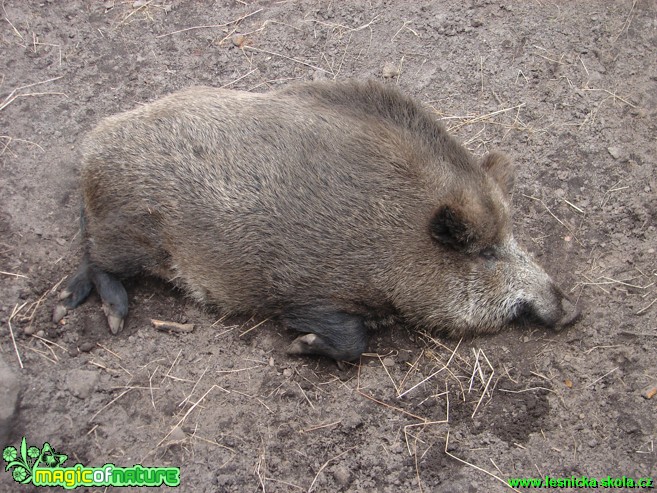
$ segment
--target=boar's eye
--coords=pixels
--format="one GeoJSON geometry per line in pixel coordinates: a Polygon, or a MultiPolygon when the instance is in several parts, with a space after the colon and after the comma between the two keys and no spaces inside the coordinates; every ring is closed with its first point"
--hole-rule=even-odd
{"type": "Polygon", "coordinates": [[[497,252],[495,248],[493,247],[489,247],[482,249],[479,253],[480,257],[481,257],[486,260],[497,260],[497,252]]]}

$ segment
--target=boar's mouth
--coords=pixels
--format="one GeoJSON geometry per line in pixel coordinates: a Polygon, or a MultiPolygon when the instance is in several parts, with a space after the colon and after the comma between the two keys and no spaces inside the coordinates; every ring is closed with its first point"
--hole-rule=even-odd
{"type": "Polygon", "coordinates": [[[549,309],[542,307],[538,304],[529,300],[521,300],[517,306],[515,315],[511,321],[511,323],[522,327],[526,326],[537,325],[552,329],[559,330],[573,324],[581,318],[581,309],[567,296],[559,289],[554,286],[553,291],[555,297],[554,302],[549,309]]]}

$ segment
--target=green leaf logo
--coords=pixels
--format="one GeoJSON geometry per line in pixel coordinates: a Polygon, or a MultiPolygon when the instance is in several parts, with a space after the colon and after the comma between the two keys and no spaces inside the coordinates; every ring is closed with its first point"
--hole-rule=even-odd
{"type": "Polygon", "coordinates": [[[4,471],[11,471],[12,477],[16,482],[24,484],[30,482],[35,468],[43,464],[48,467],[54,468],[62,466],[68,458],[68,455],[57,453],[48,442],[44,443],[41,449],[35,446],[28,446],[25,437],[23,437],[19,448],[12,446],[7,446],[3,449],[2,458],[7,464],[4,471]]]}
{"type": "Polygon", "coordinates": [[[28,449],[25,437],[23,436],[19,450],[12,446],[5,447],[3,451],[3,459],[7,464],[4,471],[12,470],[12,476],[15,481],[23,484],[29,482],[32,476],[32,471],[37,461],[36,457],[38,457],[40,450],[36,447],[31,447],[28,449]]]}
{"type": "Polygon", "coordinates": [[[43,462],[49,467],[57,467],[62,466],[67,459],[69,459],[67,455],[58,453],[52,448],[48,442],[45,442],[42,449],[37,463],[43,462]]]}

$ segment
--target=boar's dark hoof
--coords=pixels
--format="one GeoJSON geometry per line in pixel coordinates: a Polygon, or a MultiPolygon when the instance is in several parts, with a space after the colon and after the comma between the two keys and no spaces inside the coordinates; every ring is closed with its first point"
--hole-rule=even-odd
{"type": "Polygon", "coordinates": [[[124,320],[128,312],[128,299],[126,291],[122,284],[117,278],[110,274],[95,268],[92,271],[92,280],[102,300],[102,308],[107,318],[111,333],[116,334],[122,330],[124,325],[124,320]]]}
{"type": "Polygon", "coordinates": [[[313,354],[327,356],[338,361],[352,361],[358,359],[365,350],[367,343],[366,331],[362,318],[358,316],[325,308],[303,308],[287,312],[283,319],[288,327],[301,332],[311,332],[295,339],[288,349],[288,354],[303,355],[313,354]]]}
{"type": "Polygon", "coordinates": [[[86,256],[65,290],[60,295],[61,303],[56,306],[53,313],[53,320],[56,324],[66,315],[67,311],[75,308],[81,304],[90,294],[92,287],[95,287],[103,303],[102,308],[107,318],[111,333],[116,334],[123,329],[124,321],[128,311],[128,299],[127,294],[121,282],[114,276],[90,264],[86,256]]]}
{"type": "Polygon", "coordinates": [[[61,292],[59,298],[66,309],[73,309],[80,305],[89,295],[93,287],[92,281],[89,275],[89,267],[86,261],[83,263],[69,283],[66,289],[61,292]]]}

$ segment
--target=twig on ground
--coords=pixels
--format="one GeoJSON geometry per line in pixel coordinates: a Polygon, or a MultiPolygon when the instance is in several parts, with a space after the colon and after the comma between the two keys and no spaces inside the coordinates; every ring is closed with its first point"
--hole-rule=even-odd
{"type": "Polygon", "coordinates": [[[252,16],[262,11],[264,9],[260,7],[260,9],[244,15],[232,21],[220,24],[194,26],[187,28],[171,32],[156,36],[156,38],[160,38],[193,30],[204,29],[213,29],[217,28],[226,27],[233,24],[236,24],[247,18],[252,16]]]}
{"type": "Polygon", "coordinates": [[[456,456],[448,451],[449,439],[449,429],[447,433],[444,452],[445,454],[458,461],[490,476],[497,480],[517,493],[522,493],[516,489],[509,485],[506,481],[502,479],[498,476],[482,468],[464,460],[456,456]]]}
{"type": "Polygon", "coordinates": [[[322,472],[328,465],[330,463],[336,460],[347,453],[357,448],[358,447],[352,447],[327,460],[319,469],[309,487],[306,493],[311,493],[317,480],[319,476],[322,472]]]}
{"type": "Polygon", "coordinates": [[[21,305],[16,304],[11,313],[8,319],[8,325],[13,346],[21,369],[24,368],[20,354],[18,350],[13,330],[11,323],[13,319],[27,303],[27,301],[21,305]]]}

